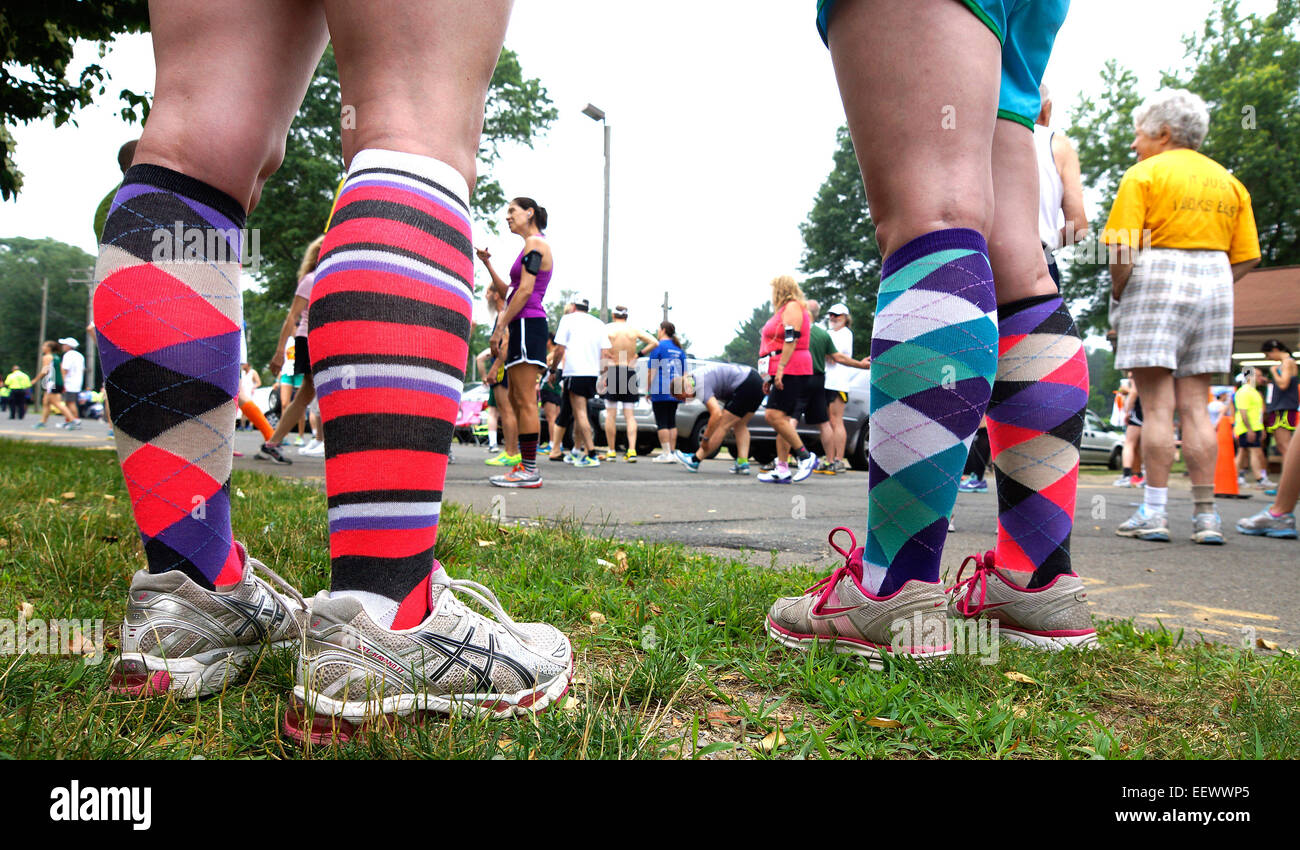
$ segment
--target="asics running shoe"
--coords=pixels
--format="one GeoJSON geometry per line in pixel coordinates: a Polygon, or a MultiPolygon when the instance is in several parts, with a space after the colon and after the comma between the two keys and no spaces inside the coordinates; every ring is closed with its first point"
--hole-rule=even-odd
{"type": "Polygon", "coordinates": [[[777,599],[769,611],[766,623],[767,635],[788,648],[806,650],[821,642],[828,643],[835,652],[856,655],[865,659],[871,668],[880,669],[886,656],[907,655],[919,662],[932,661],[951,654],[952,646],[946,621],[947,599],[940,584],[911,580],[886,598],[872,594],[862,586],[864,548],[858,547],[851,530],[840,527],[830,533],[830,545],[846,558],[845,563],[800,596],[777,599]],[[850,548],[847,552],[836,544],[835,535],[842,531],[850,536],[850,548]]]}
{"type": "Polygon", "coordinates": [[[734,462],[732,466],[728,470],[729,473],[739,475],[750,476],[750,464],[747,462],[734,462]]]}
{"type": "Polygon", "coordinates": [[[675,458],[679,463],[692,472],[698,472],[700,467],[700,461],[694,455],[688,454],[678,449],[675,453],[675,458]]]}
{"type": "Polygon", "coordinates": [[[1133,515],[1116,529],[1116,535],[1158,542],[1169,542],[1171,539],[1168,527],[1166,512],[1148,512],[1145,505],[1141,505],[1133,515]]]}
{"type": "Polygon", "coordinates": [[[631,463],[636,463],[638,457],[637,452],[633,449],[629,448],[625,454],[625,458],[626,462],[631,463]]]}
{"type": "Polygon", "coordinates": [[[1276,538],[1291,539],[1297,539],[1297,529],[1295,513],[1289,513],[1278,515],[1272,514],[1271,507],[1267,507],[1258,513],[1250,517],[1239,520],[1236,524],[1236,528],[1240,533],[1253,536],[1264,536],[1276,538]]]}
{"type": "Polygon", "coordinates": [[[663,451],[661,453],[655,456],[651,462],[661,464],[672,463],[676,462],[675,452],[663,451]]]}
{"type": "Polygon", "coordinates": [[[1042,587],[1028,589],[1020,582],[1029,580],[1031,573],[1000,570],[994,565],[994,552],[990,551],[981,556],[968,556],[959,569],[955,584],[948,589],[951,613],[957,618],[985,618],[998,621],[999,637],[1015,644],[1043,650],[1059,650],[1067,648],[1095,648],[1098,642],[1089,611],[1083,583],[1075,573],[1061,574],[1042,587]],[[976,569],[970,578],[961,579],[966,567],[973,563],[976,569]]]}
{"type": "Polygon", "coordinates": [[[133,576],[122,634],[121,656],[110,675],[109,689],[117,694],[148,696],[169,692],[183,698],[206,696],[238,683],[265,648],[296,647],[301,639],[306,606],[299,592],[268,567],[247,555],[242,544],[235,543],[244,566],[241,582],[212,592],[200,586],[179,570],[156,574],[141,570],[133,576]],[[276,591],[257,573],[263,573],[286,591],[282,594],[276,591]]]}
{"type": "Polygon", "coordinates": [[[1217,510],[1211,512],[1194,515],[1194,528],[1191,540],[1199,544],[1214,545],[1221,545],[1226,542],[1222,530],[1222,522],[1217,510]]]}
{"type": "Polygon", "coordinates": [[[534,489],[542,486],[542,478],[536,471],[528,472],[521,462],[508,473],[491,477],[490,482],[493,486],[512,488],[525,488],[534,489]]]}
{"type": "Polygon", "coordinates": [[[286,457],[281,450],[280,446],[267,442],[261,445],[261,447],[255,456],[255,460],[266,460],[285,465],[291,465],[292,461],[286,457]]]}
{"type": "Polygon", "coordinates": [[[298,666],[294,702],[284,718],[283,730],[296,740],[320,743],[333,739],[345,741],[384,718],[403,717],[428,712],[504,719],[542,710],[564,697],[573,674],[573,653],[568,639],[556,628],[542,623],[516,623],[503,611],[493,592],[476,582],[451,579],[435,561],[428,618],[417,627],[397,632],[376,626],[355,597],[322,593],[315,597],[298,666]],[[484,615],[461,603],[458,593],[479,603],[491,616],[484,615]]]}

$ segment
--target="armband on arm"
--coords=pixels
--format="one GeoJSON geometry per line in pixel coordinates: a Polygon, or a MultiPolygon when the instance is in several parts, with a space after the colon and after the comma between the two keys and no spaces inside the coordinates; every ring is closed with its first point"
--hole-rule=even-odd
{"type": "Polygon", "coordinates": [[[788,343],[795,342],[802,336],[800,330],[790,325],[786,325],[784,328],[784,342],[788,343]]]}
{"type": "Polygon", "coordinates": [[[527,252],[522,259],[522,268],[535,276],[540,272],[542,265],[542,254],[536,250],[527,252]]]}

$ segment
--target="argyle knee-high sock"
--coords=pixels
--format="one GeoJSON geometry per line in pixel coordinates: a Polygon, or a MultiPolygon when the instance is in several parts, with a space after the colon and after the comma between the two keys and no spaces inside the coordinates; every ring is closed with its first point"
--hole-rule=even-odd
{"type": "Polygon", "coordinates": [[[465,180],[452,167],[429,157],[368,148],[354,156],[322,248],[309,312],[309,344],[326,441],[326,479],[334,592],[357,596],[379,625],[400,630],[418,625],[428,614],[440,504],[466,363],[472,304],[471,232],[465,180]]]}
{"type": "Polygon", "coordinates": [[[985,239],[976,230],[950,229],[919,236],[889,256],[884,265],[871,346],[868,523],[864,573],[868,589],[888,596],[910,579],[937,582],[942,551],[962,469],[989,397],[996,366],[997,329],[993,283],[985,239]]]}
{"type": "Polygon", "coordinates": [[[213,187],[169,169],[153,165],[136,165],[128,170],[106,220],[97,264],[93,314],[119,457],[151,573],[179,569],[208,589],[240,580],[243,562],[232,541],[229,486],[238,387],[242,306],[239,260],[245,213],[238,202],[213,187]]]}
{"type": "Polygon", "coordinates": [[[998,370],[987,415],[999,506],[996,562],[1007,569],[1035,572],[1028,586],[1035,587],[1048,583],[1059,574],[1072,572],[1069,544],[1076,499],[1080,444],[1089,385],[1087,362],[1082,340],[1060,296],[1031,297],[999,308],[1000,350],[998,370]]]}

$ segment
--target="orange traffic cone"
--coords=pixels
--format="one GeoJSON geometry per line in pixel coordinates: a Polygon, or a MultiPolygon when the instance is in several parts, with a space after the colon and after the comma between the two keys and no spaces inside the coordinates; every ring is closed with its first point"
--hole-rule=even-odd
{"type": "Polygon", "coordinates": [[[1214,485],[1216,498],[1240,498],[1233,437],[1233,421],[1231,417],[1221,415],[1217,427],[1217,455],[1214,485]]]}

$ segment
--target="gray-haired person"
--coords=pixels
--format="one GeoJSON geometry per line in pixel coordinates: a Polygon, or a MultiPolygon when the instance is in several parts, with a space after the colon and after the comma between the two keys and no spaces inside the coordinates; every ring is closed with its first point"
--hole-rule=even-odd
{"type": "Polygon", "coordinates": [[[1166,510],[1169,472],[1174,456],[1173,414],[1176,408],[1180,416],[1184,455],[1193,485],[1193,541],[1219,545],[1225,541],[1212,495],[1217,444],[1205,404],[1213,373],[1230,371],[1233,334],[1233,283],[1259,263],[1260,251],[1249,192],[1220,164],[1197,152],[1208,131],[1209,111],[1201,97],[1184,90],[1165,90],[1148,99],[1134,112],[1136,163],[1124,174],[1101,239],[1112,249],[1109,266],[1112,280],[1111,320],[1117,332],[1116,369],[1130,369],[1143,407],[1143,446],[1147,482],[1143,506],[1116,530],[1120,536],[1159,541],[1170,541],[1166,510]]]}

